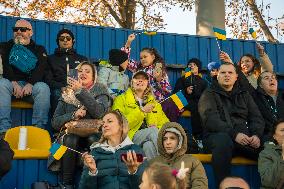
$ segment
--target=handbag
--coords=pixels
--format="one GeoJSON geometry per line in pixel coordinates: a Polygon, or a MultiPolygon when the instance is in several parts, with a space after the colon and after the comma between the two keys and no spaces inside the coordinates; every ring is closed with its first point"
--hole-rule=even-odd
{"type": "Polygon", "coordinates": [[[29,74],[35,67],[38,60],[34,53],[24,46],[23,45],[15,44],[14,44],[10,52],[9,59],[9,63],[21,71],[21,72],[29,74]]]}
{"type": "Polygon", "coordinates": [[[99,119],[80,119],[76,121],[72,121],[68,122],[64,125],[66,129],[65,131],[67,134],[71,133],[77,135],[81,137],[86,137],[96,133],[98,133],[100,132],[100,128],[103,122],[99,119]]]}

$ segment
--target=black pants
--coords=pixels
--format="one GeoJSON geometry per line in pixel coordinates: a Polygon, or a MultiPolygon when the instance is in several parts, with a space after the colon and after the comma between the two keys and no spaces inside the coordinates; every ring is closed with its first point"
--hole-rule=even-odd
{"type": "MultiPolygon", "coordinates": [[[[80,159],[80,154],[77,153],[70,150],[67,150],[65,154],[63,155],[62,160],[62,164],[61,168],[62,172],[61,171],[62,177],[62,182],[67,185],[73,185],[74,183],[74,179],[76,167],[78,160],[79,157],[80,159]]],[[[100,138],[101,134],[95,134],[88,137],[80,137],[77,135],[72,134],[68,134],[66,135],[65,135],[63,140],[63,144],[70,148],[83,152],[88,151],[91,144],[94,142],[98,141],[100,138]]]]}
{"type": "Polygon", "coordinates": [[[185,109],[190,111],[191,113],[191,119],[192,135],[193,135],[195,139],[200,140],[202,140],[203,136],[202,138],[203,133],[203,129],[201,125],[201,120],[198,110],[198,104],[194,102],[191,102],[185,109]]]}
{"type": "Polygon", "coordinates": [[[226,177],[231,176],[231,163],[232,157],[239,155],[250,159],[257,160],[260,149],[255,149],[251,147],[247,146],[243,146],[237,143],[226,133],[218,133],[214,134],[210,134],[205,137],[204,137],[203,141],[204,147],[206,152],[211,153],[212,153],[212,166],[214,173],[216,186],[218,187],[221,181],[226,177]]]}

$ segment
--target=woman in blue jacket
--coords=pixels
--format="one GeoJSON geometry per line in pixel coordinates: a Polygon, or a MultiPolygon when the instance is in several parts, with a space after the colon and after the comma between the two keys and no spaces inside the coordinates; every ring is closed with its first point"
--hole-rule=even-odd
{"type": "Polygon", "coordinates": [[[83,154],[83,158],[85,166],[81,178],[79,186],[80,189],[138,189],[141,180],[141,176],[144,170],[144,164],[142,156],[144,156],[142,149],[133,143],[127,135],[128,131],[128,125],[127,121],[118,110],[108,112],[103,118],[102,137],[99,142],[92,145],[90,154],[86,153],[83,154]]]}

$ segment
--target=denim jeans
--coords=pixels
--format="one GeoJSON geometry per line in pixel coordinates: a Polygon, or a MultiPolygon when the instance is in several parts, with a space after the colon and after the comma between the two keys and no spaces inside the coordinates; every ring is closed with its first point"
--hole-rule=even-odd
{"type": "Polygon", "coordinates": [[[151,127],[143,129],[137,131],[134,136],[133,139],[133,143],[134,143],[140,146],[143,150],[144,151],[147,158],[147,160],[149,160],[159,155],[158,152],[158,147],[157,143],[158,137],[158,132],[159,132],[158,128],[154,127],[151,127]]]}
{"type": "MultiPolygon", "coordinates": [[[[22,100],[26,101],[33,102],[33,107],[32,124],[44,129],[48,121],[48,114],[50,106],[50,90],[47,84],[46,84],[42,82],[38,82],[33,85],[32,91],[32,95],[23,98],[22,100]]],[[[11,119],[10,115],[11,111],[11,101],[13,97],[13,88],[12,83],[7,79],[4,78],[0,79],[0,133],[5,132],[10,128],[11,128],[11,119]]],[[[18,83],[21,87],[25,86],[26,82],[22,81],[18,81],[18,83]]]]}

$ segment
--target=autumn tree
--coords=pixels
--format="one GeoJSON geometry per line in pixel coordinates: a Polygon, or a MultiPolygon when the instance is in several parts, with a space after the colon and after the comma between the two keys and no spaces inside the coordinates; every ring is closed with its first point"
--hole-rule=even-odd
{"type": "Polygon", "coordinates": [[[3,14],[13,16],[27,16],[31,18],[38,18],[56,21],[65,21],[83,24],[94,25],[119,27],[133,29],[157,30],[165,27],[163,18],[161,14],[161,10],[167,10],[174,5],[179,5],[190,10],[194,2],[190,0],[0,0],[0,3],[6,8],[0,14],[3,14]]]}
{"type": "Polygon", "coordinates": [[[225,0],[226,6],[227,7],[226,12],[226,26],[230,28],[231,33],[234,38],[243,39],[247,39],[252,38],[248,32],[249,28],[253,28],[258,33],[257,37],[263,39],[264,35],[269,42],[278,42],[278,40],[272,35],[271,31],[276,31],[277,38],[283,37],[283,33],[280,28],[281,19],[277,18],[272,18],[269,14],[271,10],[271,3],[265,4],[263,0],[255,1],[257,0],[225,0]]]}

